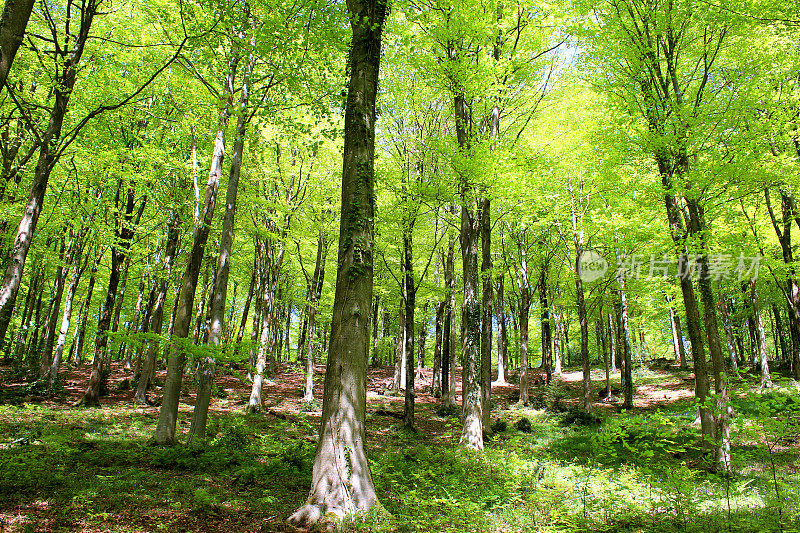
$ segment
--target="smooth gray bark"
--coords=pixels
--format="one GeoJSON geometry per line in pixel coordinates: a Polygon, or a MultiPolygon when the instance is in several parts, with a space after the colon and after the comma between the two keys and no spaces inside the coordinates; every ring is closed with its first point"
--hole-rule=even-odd
{"type": "Polygon", "coordinates": [[[364,445],[366,409],[366,373],[369,348],[369,312],[373,294],[374,184],[375,103],[377,94],[382,29],[387,13],[387,3],[377,0],[347,0],[353,36],[349,57],[350,78],[345,113],[342,195],[336,284],[323,401],[323,411],[312,476],[312,486],[307,502],[289,518],[289,522],[300,527],[332,516],[339,518],[368,510],[376,506],[378,502],[364,445]]]}

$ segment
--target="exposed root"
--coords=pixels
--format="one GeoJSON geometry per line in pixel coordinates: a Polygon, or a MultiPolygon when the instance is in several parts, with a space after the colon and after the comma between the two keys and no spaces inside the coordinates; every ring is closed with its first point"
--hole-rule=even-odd
{"type": "Polygon", "coordinates": [[[315,504],[306,504],[293,513],[287,520],[289,524],[299,528],[306,528],[318,523],[322,518],[322,511],[320,506],[315,504]]]}

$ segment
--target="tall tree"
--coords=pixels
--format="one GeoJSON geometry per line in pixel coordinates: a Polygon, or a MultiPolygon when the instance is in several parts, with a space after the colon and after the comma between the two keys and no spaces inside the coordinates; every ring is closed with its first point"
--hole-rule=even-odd
{"type": "Polygon", "coordinates": [[[219,121],[212,152],[210,169],[200,220],[196,221],[193,233],[192,245],[180,287],[172,333],[173,337],[176,341],[168,359],[167,374],[154,440],[159,444],[175,444],[177,440],[176,431],[178,407],[186,359],[186,347],[182,345],[189,337],[191,327],[193,304],[200,270],[211,225],[219,187],[225,151],[225,133],[231,113],[233,86],[240,58],[239,54],[233,53],[229,55],[228,68],[224,79],[223,90],[224,98],[219,115],[219,121]]]}
{"type": "Polygon", "coordinates": [[[382,33],[388,9],[386,0],[347,0],[352,36],[349,58],[350,77],[345,112],[345,128],[340,229],[336,286],[323,400],[323,411],[313,471],[311,492],[306,503],[288,519],[293,525],[306,525],[331,516],[339,518],[368,510],[378,503],[364,446],[366,407],[366,372],[369,349],[369,314],[372,298],[373,281],[375,106],[378,84],[382,33]]]}

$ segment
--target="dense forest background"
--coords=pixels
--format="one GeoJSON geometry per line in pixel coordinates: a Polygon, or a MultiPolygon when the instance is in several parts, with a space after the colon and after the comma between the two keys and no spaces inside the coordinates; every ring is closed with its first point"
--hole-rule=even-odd
{"type": "Polygon", "coordinates": [[[799,523],[800,297],[797,260],[800,225],[800,14],[796,5],[755,0],[397,1],[7,0],[0,24],[0,467],[0,530],[239,530],[277,531],[328,522],[359,530],[560,531],[796,531],[799,523]],[[151,501],[161,484],[172,487],[166,500],[151,501]]]}

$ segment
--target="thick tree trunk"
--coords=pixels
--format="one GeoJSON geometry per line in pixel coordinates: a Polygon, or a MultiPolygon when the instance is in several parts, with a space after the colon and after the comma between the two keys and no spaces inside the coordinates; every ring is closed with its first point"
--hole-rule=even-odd
{"type": "MultiPolygon", "coordinates": [[[[481,331],[481,313],[479,295],[480,287],[478,277],[479,218],[473,207],[469,205],[469,199],[465,190],[462,200],[460,241],[462,252],[463,292],[462,311],[462,355],[463,359],[462,376],[462,398],[463,424],[461,438],[461,444],[474,449],[483,449],[482,376],[480,347],[481,331]]],[[[466,109],[466,102],[456,103],[456,108],[466,109]]]]}
{"type": "Polygon", "coordinates": [[[18,49],[23,39],[28,21],[33,8],[34,0],[6,0],[0,23],[0,92],[4,87],[18,49]]]}
{"type": "MultiPolygon", "coordinates": [[[[695,378],[695,395],[700,404],[699,411],[703,441],[706,446],[715,441],[715,425],[712,410],[705,406],[709,391],[706,356],[701,327],[700,313],[692,281],[689,275],[681,275],[680,283],[686,314],[687,329],[692,348],[692,355],[695,378]]],[[[656,157],[664,191],[664,199],[670,232],[675,248],[676,257],[679,265],[689,265],[689,260],[685,240],[686,236],[681,213],[672,189],[672,165],[662,157],[656,157]]],[[[688,161],[683,163],[684,167],[688,167],[688,161]]]]}
{"type": "Polygon", "coordinates": [[[708,229],[705,222],[704,210],[695,199],[686,199],[689,216],[689,234],[699,238],[700,252],[697,257],[701,275],[698,281],[703,309],[703,318],[709,349],[711,356],[715,387],[716,414],[714,420],[714,468],[724,472],[730,472],[730,438],[728,421],[731,413],[728,397],[728,382],[719,337],[716,315],[716,302],[713,293],[709,271],[706,240],[708,236],[708,229]]]}
{"type": "Polygon", "coordinates": [[[167,373],[155,435],[155,442],[162,445],[167,444],[171,445],[177,442],[176,430],[179,401],[186,358],[185,348],[180,344],[188,341],[191,325],[192,311],[199,273],[211,225],[220,181],[225,150],[225,132],[228,123],[232,101],[231,89],[239,59],[237,54],[233,54],[229,67],[225,89],[225,102],[219,116],[219,124],[216,134],[201,218],[195,225],[192,244],[176,304],[176,312],[172,330],[172,338],[176,341],[169,355],[167,366],[167,373]]]}
{"type": "Polygon", "coordinates": [[[375,111],[380,55],[381,34],[388,4],[375,0],[347,0],[353,36],[349,57],[350,82],[345,110],[345,129],[339,252],[331,334],[325,380],[322,417],[312,477],[312,487],[307,502],[288,519],[293,525],[302,526],[330,517],[339,518],[368,510],[378,504],[364,445],[366,408],[366,369],[369,346],[369,311],[373,290],[374,143],[375,111]]]}

